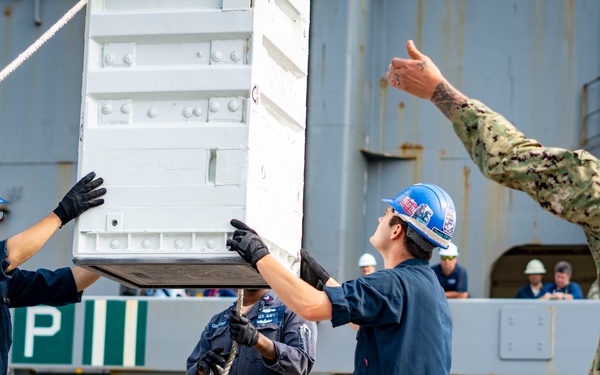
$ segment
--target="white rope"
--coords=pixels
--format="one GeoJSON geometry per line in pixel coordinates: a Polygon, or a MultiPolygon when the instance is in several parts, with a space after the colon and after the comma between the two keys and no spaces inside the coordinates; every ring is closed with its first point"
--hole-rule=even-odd
{"type": "Polygon", "coordinates": [[[17,58],[3,69],[0,73],[0,83],[10,74],[15,70],[34,53],[60,29],[76,15],[88,2],[88,0],[81,0],[72,8],[58,21],[50,28],[34,43],[17,57],[17,58]]]}
{"type": "MultiPolygon", "coordinates": [[[[223,368],[222,375],[228,375],[232,364],[234,360],[237,353],[238,347],[238,343],[234,340],[231,350],[230,355],[228,359],[223,368]]],[[[238,289],[238,293],[236,309],[236,314],[240,317],[242,314],[242,309],[244,294],[244,289],[238,289]]]]}

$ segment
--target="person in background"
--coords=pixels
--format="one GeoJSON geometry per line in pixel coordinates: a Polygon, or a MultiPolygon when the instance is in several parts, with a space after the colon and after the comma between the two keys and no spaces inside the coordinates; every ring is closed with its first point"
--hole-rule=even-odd
{"type": "Polygon", "coordinates": [[[440,263],[432,267],[444,291],[447,298],[458,298],[456,299],[468,298],[468,293],[467,288],[468,282],[467,271],[463,266],[457,263],[459,252],[457,246],[450,242],[448,249],[439,249],[440,263]]]}
{"type": "Polygon", "coordinates": [[[581,288],[577,283],[569,281],[572,275],[572,268],[571,264],[565,261],[560,261],[555,266],[555,282],[546,285],[542,290],[540,299],[564,300],[583,299],[583,294],[581,288]]]}
{"type": "Polygon", "coordinates": [[[524,272],[528,279],[529,279],[529,283],[520,288],[515,297],[516,298],[533,299],[538,298],[542,295],[541,292],[544,286],[548,284],[543,282],[543,276],[546,272],[545,268],[542,262],[537,259],[531,259],[528,263],[524,272]]]}
{"type": "Polygon", "coordinates": [[[215,315],[204,329],[199,341],[186,362],[187,375],[219,375],[230,355],[234,341],[238,343],[238,351],[229,371],[229,375],[269,375],[273,374],[306,375],[310,373],[315,361],[317,333],[316,323],[306,321],[286,307],[274,292],[268,289],[245,289],[241,312],[241,316],[236,315],[237,300],[227,309],[215,315]]]}
{"type": "Polygon", "coordinates": [[[238,295],[237,294],[234,290],[230,289],[205,289],[203,293],[204,298],[205,297],[235,297],[238,295]]]}
{"type": "MultiPolygon", "coordinates": [[[[0,242],[0,293],[2,297],[0,301],[1,316],[0,329],[0,374],[7,374],[8,353],[12,343],[12,329],[9,309],[14,308],[41,305],[59,306],[81,302],[82,291],[98,280],[100,276],[80,267],[66,267],[53,271],[45,269],[39,269],[35,271],[22,270],[18,267],[37,253],[41,248],[57,230],[90,208],[103,204],[104,200],[99,198],[107,192],[104,188],[97,189],[103,182],[102,178],[94,179],[95,173],[91,172],[74,185],[59,203],[56,209],[38,223],[26,230],[0,242]]],[[[0,204],[6,205],[6,201],[0,198],[0,204]]]]}
{"type": "Polygon", "coordinates": [[[368,275],[375,272],[377,263],[375,257],[372,255],[368,253],[364,253],[359,259],[358,264],[360,271],[361,275],[364,276],[368,275]]]}

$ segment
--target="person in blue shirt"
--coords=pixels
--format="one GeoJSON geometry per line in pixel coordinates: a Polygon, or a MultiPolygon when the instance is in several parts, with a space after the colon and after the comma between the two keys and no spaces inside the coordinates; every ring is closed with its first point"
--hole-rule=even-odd
{"type": "Polygon", "coordinates": [[[205,289],[203,293],[204,298],[205,297],[236,297],[237,293],[231,289],[205,289]]]}
{"type": "Polygon", "coordinates": [[[268,289],[245,289],[241,316],[236,315],[237,302],[233,303],[229,308],[214,316],[205,328],[196,346],[187,360],[187,375],[203,375],[220,374],[230,354],[234,340],[239,344],[237,354],[231,365],[229,375],[270,375],[275,374],[298,375],[306,375],[311,372],[315,359],[317,332],[316,324],[305,320],[287,308],[274,292],[268,289]]]}
{"type": "Polygon", "coordinates": [[[572,275],[572,268],[571,264],[565,261],[560,261],[555,266],[555,282],[546,285],[542,290],[540,299],[561,300],[583,299],[583,293],[581,288],[577,283],[569,281],[572,275]]]}
{"type": "Polygon", "coordinates": [[[539,298],[542,294],[542,289],[548,284],[543,282],[543,276],[546,272],[545,268],[542,262],[537,259],[533,259],[529,261],[524,272],[528,279],[529,279],[529,283],[521,287],[514,298],[532,299],[539,298]]]}
{"type": "Polygon", "coordinates": [[[459,299],[464,298],[468,298],[468,293],[467,288],[468,282],[467,271],[463,266],[457,263],[457,259],[459,254],[456,244],[450,243],[448,249],[439,249],[440,263],[432,267],[444,291],[447,298],[455,298],[459,299]]]}
{"type": "Polygon", "coordinates": [[[447,248],[456,227],[456,212],[450,196],[439,187],[431,184],[416,184],[405,189],[393,199],[383,199],[389,205],[379,220],[379,224],[370,241],[383,257],[384,269],[366,276],[339,284],[305,251],[301,250],[300,279],[290,272],[273,257],[256,232],[236,218],[230,222],[236,229],[227,245],[255,268],[290,309],[310,321],[331,320],[334,327],[352,323],[359,326],[354,359],[354,374],[449,374],[451,365],[452,321],[447,299],[429,263],[434,247],[447,248]]]}
{"type": "MultiPolygon", "coordinates": [[[[12,343],[12,329],[10,312],[9,308],[32,306],[43,304],[53,306],[60,306],[81,301],[82,291],[99,279],[99,275],[78,267],[71,268],[67,267],[52,271],[45,269],[34,271],[21,270],[17,267],[36,254],[47,241],[58,229],[90,208],[103,204],[105,200],[97,198],[107,193],[105,188],[96,189],[103,183],[102,177],[94,180],[95,174],[92,172],[80,180],[65,196],[54,211],[33,226],[20,233],[0,242],[0,258],[1,262],[0,277],[0,292],[1,296],[0,311],[1,316],[0,331],[0,374],[7,374],[8,353],[12,343]]],[[[0,203],[5,204],[4,200],[0,198],[0,203]]]]}

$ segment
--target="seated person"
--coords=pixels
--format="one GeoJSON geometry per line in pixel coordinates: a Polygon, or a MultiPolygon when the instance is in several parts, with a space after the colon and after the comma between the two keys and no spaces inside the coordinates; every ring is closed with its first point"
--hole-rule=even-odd
{"type": "Polygon", "coordinates": [[[572,266],[567,261],[559,261],[555,267],[555,282],[547,285],[542,290],[540,299],[564,300],[583,299],[583,294],[579,285],[574,282],[570,282],[570,278],[572,274],[572,266]]]}
{"type": "Polygon", "coordinates": [[[536,259],[531,259],[533,260],[529,261],[524,272],[528,279],[529,279],[529,283],[520,288],[515,298],[519,298],[532,299],[538,298],[542,295],[541,291],[547,284],[542,281],[543,276],[546,272],[545,268],[542,262],[536,259]]]}
{"type": "Polygon", "coordinates": [[[433,270],[437,276],[439,281],[445,292],[447,298],[468,298],[467,285],[467,271],[463,266],[457,263],[457,258],[459,254],[456,244],[450,243],[448,249],[439,249],[439,254],[441,259],[439,264],[432,267],[433,270]]]}

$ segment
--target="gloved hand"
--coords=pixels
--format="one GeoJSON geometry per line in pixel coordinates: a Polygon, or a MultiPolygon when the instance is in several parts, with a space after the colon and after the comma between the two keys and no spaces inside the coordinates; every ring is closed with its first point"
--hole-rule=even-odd
{"type": "Polygon", "coordinates": [[[229,317],[230,327],[230,335],[231,339],[237,342],[242,345],[249,346],[249,347],[253,346],[258,342],[259,334],[258,330],[253,326],[249,319],[244,316],[239,316],[234,314],[229,317]]]}
{"type": "Polygon", "coordinates": [[[256,263],[262,258],[268,254],[269,254],[269,250],[254,230],[249,227],[244,223],[236,219],[232,219],[230,223],[238,230],[234,231],[232,239],[227,240],[226,246],[229,246],[231,251],[236,250],[243,259],[249,263],[256,269],[257,269],[256,263]]]}
{"type": "Polygon", "coordinates": [[[94,190],[103,183],[103,179],[101,178],[94,180],[95,175],[94,171],[90,173],[77,182],[65,196],[53,212],[61,219],[61,227],[90,208],[100,205],[104,203],[104,199],[94,199],[105,194],[107,189],[103,188],[94,190]]]}
{"type": "Polygon", "coordinates": [[[302,280],[303,280],[315,288],[319,290],[323,290],[323,288],[331,276],[315,259],[311,257],[309,253],[306,250],[302,249],[300,250],[301,256],[301,261],[300,276],[302,280]]]}
{"type": "Polygon", "coordinates": [[[198,371],[203,372],[207,375],[212,375],[210,374],[218,375],[222,373],[217,366],[217,365],[223,368],[226,362],[226,357],[228,357],[229,353],[221,353],[225,350],[222,348],[215,348],[214,350],[210,350],[203,355],[199,360],[197,366],[198,371]]]}

